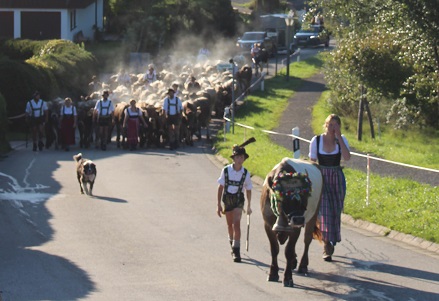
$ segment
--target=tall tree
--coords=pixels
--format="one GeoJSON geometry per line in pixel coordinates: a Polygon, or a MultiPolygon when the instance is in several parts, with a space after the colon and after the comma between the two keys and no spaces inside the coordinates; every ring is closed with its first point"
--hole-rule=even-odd
{"type": "Polygon", "coordinates": [[[364,85],[367,89],[367,99],[372,103],[387,101],[394,105],[387,117],[398,126],[407,126],[414,123],[439,128],[439,122],[437,116],[439,112],[438,86],[439,62],[438,56],[439,34],[439,13],[437,0],[315,0],[312,5],[324,10],[325,24],[331,26],[338,39],[338,48],[330,58],[326,75],[334,95],[333,99],[337,107],[345,109],[360,99],[358,85],[364,85]]]}

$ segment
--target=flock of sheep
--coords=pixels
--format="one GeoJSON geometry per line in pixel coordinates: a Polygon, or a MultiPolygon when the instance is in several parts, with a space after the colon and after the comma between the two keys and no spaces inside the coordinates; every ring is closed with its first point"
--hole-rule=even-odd
{"type": "MultiPolygon", "coordinates": [[[[82,98],[77,104],[79,122],[89,117],[96,103],[101,97],[104,90],[111,92],[109,98],[117,110],[128,105],[130,99],[135,99],[139,108],[143,110],[148,119],[148,113],[153,110],[160,116],[164,100],[167,95],[168,88],[177,86],[176,96],[180,98],[185,108],[196,108],[198,118],[198,128],[205,127],[209,138],[208,126],[212,115],[222,119],[225,107],[230,105],[232,101],[232,88],[235,96],[246,92],[251,83],[251,68],[244,66],[240,69],[235,68],[235,84],[233,84],[234,76],[230,70],[218,68],[225,65],[218,60],[210,60],[206,58],[202,60],[183,60],[164,64],[162,70],[157,71],[157,80],[150,82],[144,79],[145,73],[128,73],[122,69],[119,73],[107,76],[106,80],[101,81],[95,77],[89,85],[89,95],[82,98]],[[195,78],[196,85],[190,82],[190,78],[195,78]],[[246,67],[246,74],[241,70],[246,67]]],[[[60,98],[49,104],[56,112],[55,107],[59,107],[62,102],[60,98]]]]}

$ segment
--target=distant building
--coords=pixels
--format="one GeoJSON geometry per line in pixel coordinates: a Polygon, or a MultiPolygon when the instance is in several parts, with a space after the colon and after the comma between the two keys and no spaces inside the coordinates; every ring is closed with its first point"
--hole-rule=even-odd
{"type": "Polygon", "coordinates": [[[0,38],[9,38],[14,39],[18,38],[39,40],[52,39],[61,39],[70,40],[78,42],[88,40],[93,40],[96,27],[102,29],[103,25],[103,0],[72,0],[68,1],[56,0],[0,0],[0,38]]]}
{"type": "MultiPolygon", "coordinates": [[[[286,24],[285,19],[287,15],[285,14],[268,14],[266,15],[261,15],[259,21],[258,28],[267,32],[268,34],[276,43],[278,50],[282,50],[287,48],[286,43],[287,38],[286,35],[286,24]]],[[[305,11],[296,11],[295,20],[299,20],[298,21],[300,25],[304,14],[305,14],[305,11]]],[[[291,30],[290,35],[290,40],[291,42],[294,35],[294,30],[291,30]]]]}

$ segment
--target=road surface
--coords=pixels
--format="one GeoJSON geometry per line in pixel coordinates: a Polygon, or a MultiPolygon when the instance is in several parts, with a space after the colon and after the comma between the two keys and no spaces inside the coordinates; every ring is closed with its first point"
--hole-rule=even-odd
{"type": "MultiPolygon", "coordinates": [[[[195,146],[182,148],[177,152],[157,149],[141,150],[133,152],[118,150],[113,143],[106,152],[92,149],[83,151],[84,156],[95,161],[98,171],[93,197],[81,195],[76,177],[72,152],[46,150],[40,153],[21,147],[0,160],[0,290],[3,301],[18,300],[331,300],[427,301],[439,299],[439,255],[374,234],[344,225],[342,229],[342,242],[337,245],[332,263],[322,261],[322,245],[315,241],[311,244],[309,276],[294,274],[295,288],[286,288],[280,283],[266,282],[271,258],[268,241],[264,233],[259,205],[261,187],[256,179],[253,197],[249,252],[242,249],[243,263],[232,263],[224,218],[216,216],[216,183],[222,165],[210,153],[210,145],[199,142],[195,146]]],[[[281,268],[285,265],[282,247],[279,259],[281,268]]],[[[246,230],[244,216],[242,223],[243,238],[246,230]]],[[[298,243],[298,255],[302,253],[302,243],[298,243]]]]}

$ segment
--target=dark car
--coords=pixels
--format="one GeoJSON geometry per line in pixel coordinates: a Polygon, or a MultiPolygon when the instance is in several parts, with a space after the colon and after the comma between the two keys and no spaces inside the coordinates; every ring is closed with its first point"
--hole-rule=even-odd
{"type": "Polygon", "coordinates": [[[322,26],[317,25],[313,25],[302,29],[297,32],[294,37],[293,43],[295,47],[304,46],[315,46],[323,44],[327,47],[329,46],[329,42],[330,38],[329,32],[322,26]]]}
{"type": "Polygon", "coordinates": [[[255,43],[259,43],[261,48],[265,48],[270,55],[270,56],[274,56],[276,51],[276,47],[273,39],[268,36],[267,32],[263,31],[256,31],[252,32],[245,32],[242,37],[238,39],[236,46],[238,47],[240,54],[249,55],[252,47],[255,43]]]}

